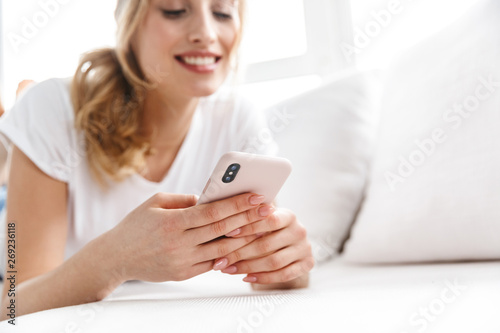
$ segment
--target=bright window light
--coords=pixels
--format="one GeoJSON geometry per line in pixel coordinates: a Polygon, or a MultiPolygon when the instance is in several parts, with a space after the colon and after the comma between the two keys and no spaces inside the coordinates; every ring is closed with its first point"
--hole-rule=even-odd
{"type": "Polygon", "coordinates": [[[469,10],[479,0],[421,0],[417,1],[405,0],[350,0],[353,19],[354,38],[359,40],[351,45],[358,47],[357,64],[359,69],[383,68],[389,65],[396,57],[416,44],[449,25],[469,10]]]}
{"type": "MultiPolygon", "coordinates": [[[[82,53],[101,47],[115,46],[115,35],[116,27],[113,16],[116,1],[86,0],[61,1],[53,0],[24,0],[22,1],[3,1],[2,19],[4,52],[3,57],[3,81],[2,101],[8,109],[15,102],[15,93],[18,83],[26,78],[40,81],[55,77],[72,77],[82,53]]],[[[299,57],[308,52],[308,42],[306,34],[305,0],[249,0],[245,34],[242,46],[242,65],[299,57]]],[[[267,104],[275,102],[277,96],[286,97],[287,92],[304,90],[317,83],[316,79],[298,78],[290,82],[290,87],[282,89],[288,84],[283,81],[276,81],[274,98],[264,99],[267,104]],[[280,89],[284,94],[275,93],[280,89]]]]}
{"type": "Polygon", "coordinates": [[[2,16],[4,52],[3,58],[4,86],[2,99],[7,108],[14,103],[17,84],[24,79],[32,79],[36,81],[40,81],[53,77],[68,77],[73,75],[81,54],[85,52],[96,48],[114,45],[116,28],[113,15],[116,1],[89,0],[81,1],[65,1],[43,0],[24,0],[20,1],[3,1],[3,11],[2,16]]]}
{"type": "Polygon", "coordinates": [[[247,0],[248,14],[247,16],[248,20],[245,30],[246,32],[242,47],[242,52],[246,63],[255,63],[304,55],[307,51],[307,42],[305,25],[304,6],[304,0],[247,0]]]}
{"type": "Polygon", "coordinates": [[[257,83],[247,84],[240,86],[239,93],[251,100],[255,106],[261,109],[264,109],[280,102],[286,99],[300,94],[312,89],[319,87],[323,81],[321,77],[317,75],[306,75],[297,77],[284,79],[265,81],[257,83]]]}

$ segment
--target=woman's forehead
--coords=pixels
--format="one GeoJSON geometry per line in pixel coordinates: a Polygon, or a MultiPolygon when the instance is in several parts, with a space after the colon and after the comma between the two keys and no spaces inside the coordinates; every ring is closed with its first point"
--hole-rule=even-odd
{"type": "MultiPolygon", "coordinates": [[[[149,0],[151,5],[178,5],[176,4],[183,5],[190,4],[194,2],[206,1],[213,5],[220,5],[224,6],[238,7],[240,0],[149,0]]],[[[118,19],[123,11],[126,7],[132,0],[117,0],[117,4],[115,12],[115,19],[118,19]]],[[[149,1],[147,0],[136,0],[139,1],[149,1]]]]}

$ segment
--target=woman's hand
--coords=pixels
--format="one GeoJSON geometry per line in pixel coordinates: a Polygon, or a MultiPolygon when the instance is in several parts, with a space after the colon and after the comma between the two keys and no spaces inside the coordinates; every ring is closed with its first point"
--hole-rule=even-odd
{"type": "MultiPolygon", "coordinates": [[[[310,243],[307,239],[306,230],[297,220],[293,212],[285,209],[279,209],[273,213],[274,208],[266,205],[259,209],[272,213],[269,217],[241,228],[237,233],[230,233],[234,239],[244,238],[257,234],[257,239],[245,246],[216,261],[214,269],[230,274],[247,274],[243,281],[260,284],[271,285],[276,288],[296,288],[308,286],[308,272],[315,266],[310,243]]],[[[257,289],[263,289],[257,285],[257,289]]]]}
{"type": "Polygon", "coordinates": [[[158,193],[133,211],[116,227],[108,232],[107,241],[109,251],[117,265],[114,272],[124,281],[135,279],[155,282],[184,280],[213,269],[213,259],[224,256],[246,245],[258,237],[256,235],[234,238],[215,239],[228,233],[232,230],[243,227],[262,219],[258,210],[265,198],[252,194],[245,194],[213,203],[196,206],[197,198],[192,195],[185,195],[158,193]]]}

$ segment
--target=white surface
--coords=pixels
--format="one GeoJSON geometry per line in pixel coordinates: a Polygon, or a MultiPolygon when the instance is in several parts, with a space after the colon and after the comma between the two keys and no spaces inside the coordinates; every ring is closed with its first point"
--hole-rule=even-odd
{"type": "Polygon", "coordinates": [[[3,14],[1,18],[3,27],[4,57],[4,90],[0,92],[4,99],[4,105],[8,108],[12,107],[15,101],[16,89],[19,82],[25,79],[32,79],[38,82],[54,77],[66,77],[74,74],[81,54],[97,48],[115,46],[115,36],[116,25],[113,17],[116,1],[88,0],[25,0],[23,1],[2,1],[3,7],[3,14]],[[91,24],[88,17],[92,17],[91,24]]]}
{"type": "Polygon", "coordinates": [[[495,259],[500,258],[500,83],[500,1],[482,1],[482,5],[454,25],[413,50],[394,66],[386,87],[386,93],[382,100],[379,141],[370,178],[370,186],[360,214],[354,226],[345,251],[346,259],[355,262],[408,262],[495,259]]]}
{"type": "Polygon", "coordinates": [[[246,12],[244,31],[245,35],[242,42],[242,51],[240,52],[245,58],[249,64],[286,58],[302,55],[307,52],[307,45],[306,26],[304,14],[304,0],[252,0],[246,2],[247,14],[246,12]],[[285,6],[287,9],[287,16],[281,16],[281,14],[285,6]],[[276,16],[280,14],[279,24],[276,24],[276,16]]]}
{"type": "Polygon", "coordinates": [[[347,73],[342,77],[333,79],[320,87],[285,101],[267,110],[269,125],[280,148],[279,155],[291,159],[293,171],[279,195],[278,205],[294,210],[300,222],[306,226],[309,236],[314,242],[316,260],[321,260],[337,252],[348,231],[360,204],[368,175],[368,166],[371,155],[375,116],[374,91],[369,83],[373,80],[372,73],[347,73]]]}
{"type": "Polygon", "coordinates": [[[383,332],[406,333],[419,332],[420,326],[411,324],[410,319],[422,308],[428,308],[432,318],[422,332],[478,332],[487,333],[500,331],[498,312],[500,308],[500,262],[397,266],[354,266],[337,261],[328,263],[312,271],[311,285],[309,289],[292,291],[252,292],[248,285],[240,281],[243,276],[227,276],[215,271],[183,282],[154,284],[135,281],[124,284],[110,297],[102,302],[50,310],[19,317],[18,324],[15,329],[5,322],[0,323],[0,331],[5,332],[230,332],[383,332]],[[447,287],[451,282],[462,286],[454,292],[447,287]],[[449,303],[442,302],[443,296],[449,303]]]}
{"type": "Polygon", "coordinates": [[[482,0],[400,0],[396,1],[384,0],[350,0],[354,33],[354,40],[351,44],[359,50],[356,56],[356,66],[361,69],[384,68],[388,66],[403,52],[449,25],[466,12],[476,3],[482,0]],[[397,10],[392,10],[394,4],[395,2],[397,10]]]}

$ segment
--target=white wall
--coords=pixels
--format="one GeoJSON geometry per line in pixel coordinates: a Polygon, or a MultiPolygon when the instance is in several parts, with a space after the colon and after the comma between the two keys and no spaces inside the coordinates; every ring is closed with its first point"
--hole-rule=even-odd
{"type": "Polygon", "coordinates": [[[431,35],[447,26],[463,14],[479,0],[355,0],[351,0],[351,9],[353,21],[354,33],[357,42],[350,45],[358,46],[357,65],[360,69],[383,68],[390,64],[397,56],[431,35]],[[387,12],[391,12],[391,8],[397,8],[390,15],[385,19],[387,12]],[[367,38],[359,37],[364,34],[367,38]]]}
{"type": "Polygon", "coordinates": [[[53,77],[64,77],[71,76],[76,68],[80,54],[92,48],[113,45],[114,41],[115,28],[113,16],[115,1],[107,0],[27,0],[18,1],[3,1],[4,47],[4,88],[2,96],[7,107],[11,106],[14,101],[17,83],[24,79],[32,79],[38,81],[53,77]]]}

